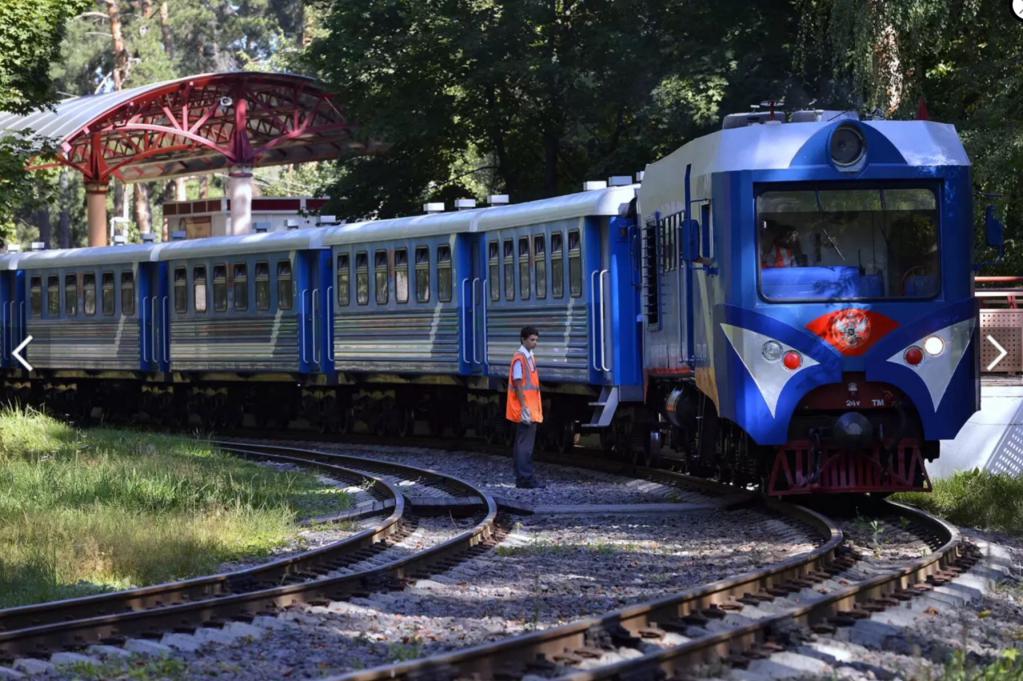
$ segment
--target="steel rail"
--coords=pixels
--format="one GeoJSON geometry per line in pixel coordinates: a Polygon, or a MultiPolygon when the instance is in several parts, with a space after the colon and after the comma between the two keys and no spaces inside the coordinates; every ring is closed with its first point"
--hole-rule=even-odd
{"type": "Polygon", "coordinates": [[[324,563],[368,548],[396,531],[405,513],[405,499],[393,485],[372,475],[333,465],[311,462],[295,457],[277,455],[271,458],[280,462],[314,466],[336,477],[367,485],[367,491],[381,501],[371,507],[348,515],[347,519],[353,520],[379,514],[391,509],[390,514],[374,525],[346,538],[300,554],[263,563],[250,568],[108,593],[40,603],[0,610],[0,633],[75,619],[165,606],[171,603],[213,597],[236,591],[246,583],[279,581],[293,574],[315,568],[324,563]]]}
{"type": "MultiPolygon", "coordinates": [[[[465,554],[477,549],[494,536],[497,507],[492,497],[469,483],[433,471],[357,457],[310,451],[305,457],[299,449],[277,446],[254,447],[247,443],[244,448],[234,448],[234,452],[271,459],[289,457],[306,465],[337,466],[343,461],[360,471],[371,469],[442,481],[443,486],[473,495],[479,500],[476,504],[455,505],[450,512],[463,514],[474,509],[482,518],[472,527],[445,541],[411,555],[376,566],[339,576],[325,577],[310,575],[308,581],[254,589],[241,593],[211,593],[173,603],[163,603],[157,600],[147,609],[78,617],[70,616],[69,621],[52,621],[38,625],[0,631],[0,658],[46,655],[60,649],[77,648],[96,642],[123,640],[127,635],[154,635],[158,632],[220,625],[231,619],[247,619],[301,603],[318,603],[400,586],[405,579],[453,566],[465,554]]],[[[395,498],[393,517],[405,509],[403,494],[395,498]]],[[[66,607],[75,601],[63,601],[26,608],[66,607]]],[[[157,585],[146,589],[157,591],[168,585],[157,585]]],[[[104,596],[94,596],[80,600],[100,599],[104,596]]],[[[224,443],[223,448],[229,451],[234,447],[224,443]]]]}

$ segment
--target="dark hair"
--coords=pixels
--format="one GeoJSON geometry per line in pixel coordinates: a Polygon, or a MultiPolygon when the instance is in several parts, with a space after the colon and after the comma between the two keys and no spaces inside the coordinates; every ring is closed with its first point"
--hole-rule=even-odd
{"type": "Polygon", "coordinates": [[[537,328],[532,326],[526,326],[521,329],[520,334],[520,340],[526,340],[530,335],[535,335],[539,336],[539,332],[537,328]]]}

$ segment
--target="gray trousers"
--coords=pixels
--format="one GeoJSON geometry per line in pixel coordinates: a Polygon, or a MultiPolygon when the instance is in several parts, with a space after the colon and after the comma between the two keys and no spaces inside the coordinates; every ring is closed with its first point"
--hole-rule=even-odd
{"type": "Polygon", "coordinates": [[[537,427],[536,423],[525,424],[517,423],[513,451],[513,461],[516,483],[521,483],[534,480],[534,471],[532,457],[537,427]]]}

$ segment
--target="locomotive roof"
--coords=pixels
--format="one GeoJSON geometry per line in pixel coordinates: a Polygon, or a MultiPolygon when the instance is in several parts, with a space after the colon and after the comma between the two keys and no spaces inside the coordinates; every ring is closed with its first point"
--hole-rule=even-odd
{"type": "MultiPolygon", "coordinates": [[[[693,199],[705,198],[710,192],[709,180],[713,173],[748,170],[788,169],[810,138],[823,129],[848,122],[847,118],[830,121],[755,125],[717,131],[693,140],[662,159],[647,166],[638,197],[642,212],[681,210],[682,186],[686,165],[692,164],[693,199]]],[[[870,120],[857,123],[874,128],[892,143],[910,166],[969,166],[970,162],[953,125],[928,121],[903,121],[870,120]]]]}

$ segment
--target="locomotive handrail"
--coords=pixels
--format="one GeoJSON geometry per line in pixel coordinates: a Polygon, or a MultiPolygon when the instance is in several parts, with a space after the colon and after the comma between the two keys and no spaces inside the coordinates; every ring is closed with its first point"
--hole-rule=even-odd
{"type": "MultiPolygon", "coordinates": [[[[334,316],[333,313],[327,315],[327,331],[329,335],[327,346],[327,359],[333,363],[336,358],[334,351],[334,316]]],[[[328,286],[326,290],[325,300],[330,300],[332,306],[334,301],[333,294],[334,286],[328,286]]]]}
{"type": "Polygon", "coordinates": [[[483,359],[481,366],[488,360],[488,313],[487,309],[489,280],[484,279],[482,285],[483,303],[482,301],[483,323],[482,333],[483,359]]]}
{"type": "Polygon", "coordinates": [[[461,284],[458,288],[458,291],[461,295],[461,360],[463,364],[469,364],[469,341],[465,337],[465,332],[469,327],[469,323],[464,316],[469,314],[469,306],[465,304],[465,284],[469,284],[469,277],[465,277],[461,280],[461,284]]]}
{"type": "Polygon", "coordinates": [[[600,343],[601,349],[600,360],[603,371],[607,372],[611,370],[606,364],[605,323],[604,277],[609,274],[609,270],[605,269],[600,272],[598,279],[600,302],[600,343]]]}
{"type": "Polygon", "coordinates": [[[302,363],[308,364],[305,322],[306,317],[305,302],[306,293],[308,293],[308,289],[302,289],[300,296],[300,318],[299,327],[302,363]]]}
{"type": "Polygon", "coordinates": [[[481,279],[477,277],[472,279],[471,288],[472,309],[473,319],[473,364],[483,364],[478,357],[477,350],[475,320],[475,314],[477,303],[477,284],[481,279]]]}
{"type": "Polygon", "coordinates": [[[314,287],[311,294],[311,320],[312,354],[314,363],[319,364],[320,359],[317,352],[317,336],[316,332],[319,289],[314,287]]]}

